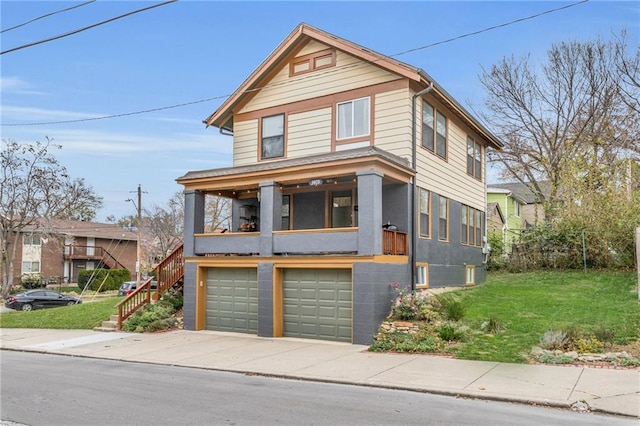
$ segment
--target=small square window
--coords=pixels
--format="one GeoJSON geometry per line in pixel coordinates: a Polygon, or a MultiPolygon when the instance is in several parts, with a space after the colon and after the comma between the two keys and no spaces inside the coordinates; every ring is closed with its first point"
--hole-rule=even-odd
{"type": "Polygon", "coordinates": [[[465,285],[470,286],[475,285],[475,266],[471,265],[467,265],[469,266],[466,266],[466,276],[465,285]]]}
{"type": "Polygon", "coordinates": [[[416,287],[421,288],[429,288],[429,271],[427,263],[418,263],[416,270],[416,287]]]}

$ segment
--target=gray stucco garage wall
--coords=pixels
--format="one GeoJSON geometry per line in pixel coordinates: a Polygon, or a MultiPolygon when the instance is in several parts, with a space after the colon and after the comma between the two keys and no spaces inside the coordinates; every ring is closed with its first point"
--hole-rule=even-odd
{"type": "Polygon", "coordinates": [[[273,337],[273,263],[260,263],[258,266],[257,276],[258,280],[258,335],[264,337],[273,337]]]}
{"type": "Polygon", "coordinates": [[[395,298],[395,294],[390,284],[395,282],[410,283],[410,268],[407,264],[362,263],[354,263],[353,268],[353,344],[371,344],[382,322],[390,312],[391,302],[395,298]]]}
{"type": "Polygon", "coordinates": [[[183,299],[184,329],[189,330],[195,330],[196,297],[196,277],[197,265],[194,263],[184,263],[184,278],[183,299]]]}

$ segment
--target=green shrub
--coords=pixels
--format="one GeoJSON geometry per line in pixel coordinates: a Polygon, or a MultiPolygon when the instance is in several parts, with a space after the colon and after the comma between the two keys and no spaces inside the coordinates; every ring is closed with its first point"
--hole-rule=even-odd
{"type": "Polygon", "coordinates": [[[600,341],[604,343],[614,343],[616,335],[615,329],[604,327],[606,326],[599,325],[594,331],[594,336],[600,341]]]}
{"type": "Polygon", "coordinates": [[[547,330],[541,338],[539,342],[539,346],[543,349],[552,350],[564,350],[570,342],[570,340],[566,332],[561,331],[557,331],[547,330]]]}
{"type": "Polygon", "coordinates": [[[434,297],[433,303],[434,309],[442,315],[445,319],[453,321],[459,321],[465,316],[465,308],[461,300],[460,300],[448,293],[443,293],[434,297]]]}
{"type": "Polygon", "coordinates": [[[506,264],[505,256],[504,244],[501,233],[496,231],[490,231],[487,236],[487,241],[491,249],[487,258],[487,270],[492,271],[499,270],[505,268],[506,264]]]}
{"type": "Polygon", "coordinates": [[[88,270],[80,271],[78,278],[78,288],[82,291],[86,288],[90,290],[103,292],[113,290],[118,290],[122,283],[131,279],[131,273],[126,269],[98,269],[96,270],[88,270]]]}
{"type": "Polygon", "coordinates": [[[573,357],[565,354],[561,354],[557,355],[551,352],[548,352],[541,355],[538,360],[542,363],[553,364],[572,364],[574,361],[573,357]]]}
{"type": "Polygon", "coordinates": [[[182,295],[176,291],[170,290],[164,294],[158,302],[146,306],[132,315],[123,325],[124,331],[137,332],[150,332],[168,329],[174,327],[177,322],[171,315],[181,308],[183,303],[182,295]]]}
{"type": "Polygon", "coordinates": [[[390,317],[394,319],[405,320],[412,320],[421,319],[421,315],[425,314],[423,308],[428,304],[428,294],[412,291],[408,287],[403,287],[398,283],[394,283],[390,285],[394,289],[396,296],[391,309],[390,317]]]}
{"type": "Polygon", "coordinates": [[[441,325],[436,329],[437,334],[442,340],[450,342],[455,341],[463,341],[466,339],[468,332],[468,328],[457,324],[448,322],[441,325]]]}
{"type": "Polygon", "coordinates": [[[34,289],[41,288],[46,286],[46,282],[44,282],[41,274],[37,273],[26,273],[21,276],[21,284],[24,289],[34,289]]]}
{"type": "Polygon", "coordinates": [[[161,300],[171,305],[174,311],[181,309],[183,305],[183,295],[179,292],[173,289],[170,289],[162,295],[161,300]]]}
{"type": "Polygon", "coordinates": [[[481,330],[486,333],[495,334],[500,332],[504,330],[505,328],[502,322],[499,318],[492,316],[481,324],[481,330]]]}

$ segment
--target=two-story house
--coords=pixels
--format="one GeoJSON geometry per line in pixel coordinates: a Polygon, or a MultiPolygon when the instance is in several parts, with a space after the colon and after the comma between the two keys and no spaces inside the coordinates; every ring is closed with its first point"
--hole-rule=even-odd
{"type": "Polygon", "coordinates": [[[40,221],[36,226],[22,229],[19,236],[14,263],[19,269],[14,271],[18,277],[25,274],[39,274],[43,279],[55,282],[77,282],[79,271],[103,268],[125,268],[135,273],[137,254],[137,237],[135,233],[125,230],[118,225],[101,223],[69,220],[49,219],[40,221]]]}
{"type": "Polygon", "coordinates": [[[185,201],[184,270],[184,328],[241,332],[273,337],[285,336],[333,340],[369,344],[389,310],[394,294],[390,284],[398,282],[410,288],[472,285],[484,281],[485,189],[485,153],[488,148],[500,149],[502,144],[424,71],[301,23],[204,123],[234,137],[232,167],[188,172],[176,180],[184,186],[185,201]],[[232,227],[225,233],[204,233],[204,199],[207,194],[233,199],[232,227]]]}
{"type": "Polygon", "coordinates": [[[504,223],[501,231],[505,254],[511,253],[513,244],[520,242],[523,233],[532,227],[537,223],[544,220],[544,211],[539,199],[530,188],[523,184],[519,183],[505,183],[501,184],[490,184],[487,188],[487,199],[488,205],[495,204],[499,206],[504,217],[504,223]]]}

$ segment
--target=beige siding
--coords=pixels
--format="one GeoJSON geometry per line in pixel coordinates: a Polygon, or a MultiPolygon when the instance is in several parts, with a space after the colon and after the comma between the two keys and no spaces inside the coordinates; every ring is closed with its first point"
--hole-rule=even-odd
{"type": "Polygon", "coordinates": [[[411,147],[411,96],[408,88],[406,88],[375,95],[375,145],[379,148],[405,158],[411,159],[412,152],[411,147]]]}
{"type": "Polygon", "coordinates": [[[324,50],[325,50],[329,47],[328,46],[319,42],[315,40],[311,40],[307,45],[305,45],[303,49],[295,56],[299,57],[303,56],[324,50]]]}
{"type": "Polygon", "coordinates": [[[331,152],[331,108],[325,108],[317,110],[295,114],[290,114],[288,117],[287,158],[292,158],[331,152]]]}
{"type": "Polygon", "coordinates": [[[233,163],[234,167],[244,165],[253,164],[257,161],[258,137],[258,120],[256,119],[239,122],[234,124],[233,163]]]}
{"type": "MultiPolygon", "coordinates": [[[[284,64],[273,78],[239,113],[247,112],[295,102],[316,97],[338,93],[354,89],[391,81],[399,79],[397,75],[373,65],[369,64],[338,50],[336,66],[329,68],[292,77],[289,77],[289,63],[284,64]]],[[[318,44],[313,50],[321,50],[328,47],[318,44]]]]}
{"type": "Polygon", "coordinates": [[[440,110],[446,115],[448,122],[448,157],[447,161],[421,147],[421,131],[422,103],[419,101],[417,109],[418,124],[417,129],[417,155],[418,173],[417,182],[419,186],[483,211],[485,210],[484,183],[472,177],[466,173],[467,133],[462,129],[457,120],[452,119],[452,115],[445,110],[440,110]]]}

